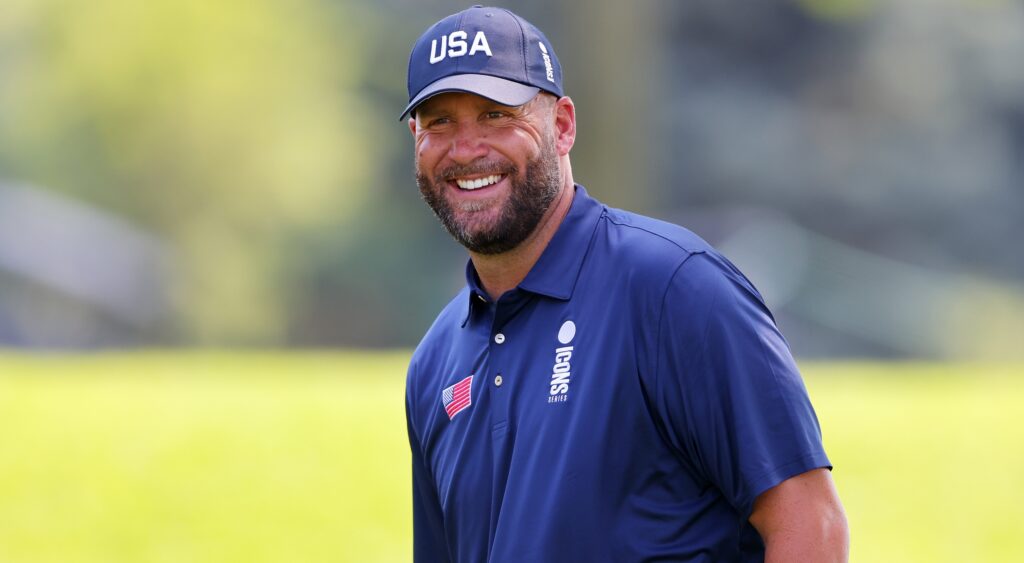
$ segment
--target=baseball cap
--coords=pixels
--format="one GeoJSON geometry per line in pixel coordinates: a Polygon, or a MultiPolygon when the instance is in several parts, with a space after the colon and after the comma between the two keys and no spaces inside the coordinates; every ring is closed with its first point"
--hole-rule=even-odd
{"type": "Polygon", "coordinates": [[[561,67],[550,43],[540,30],[522,18],[506,9],[476,5],[438,21],[417,40],[410,55],[408,74],[409,102],[399,120],[404,120],[425,100],[435,95],[448,92],[466,92],[479,95],[506,106],[518,106],[526,103],[542,90],[561,97],[563,93],[561,67]]]}

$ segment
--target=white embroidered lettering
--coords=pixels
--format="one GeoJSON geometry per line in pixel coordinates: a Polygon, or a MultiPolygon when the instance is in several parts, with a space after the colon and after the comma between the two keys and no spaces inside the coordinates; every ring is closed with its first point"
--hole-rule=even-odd
{"type": "Polygon", "coordinates": [[[436,64],[447,58],[455,58],[474,55],[479,52],[485,54],[489,57],[493,56],[487,39],[483,31],[476,32],[471,46],[467,43],[468,35],[466,31],[459,30],[440,37],[440,46],[438,50],[438,39],[431,40],[430,64],[436,64]]]}
{"type": "Polygon", "coordinates": [[[471,56],[480,51],[484,52],[489,57],[493,56],[485,35],[482,31],[479,31],[474,38],[474,40],[469,52],[471,56]]]}
{"type": "Polygon", "coordinates": [[[449,47],[448,56],[451,58],[461,57],[467,53],[467,44],[466,40],[468,36],[465,31],[461,31],[452,32],[449,36],[449,47]]]}
{"type": "Polygon", "coordinates": [[[431,45],[430,64],[435,64],[445,59],[447,36],[441,36],[441,47],[439,52],[436,51],[437,43],[436,39],[432,40],[431,45]]]}

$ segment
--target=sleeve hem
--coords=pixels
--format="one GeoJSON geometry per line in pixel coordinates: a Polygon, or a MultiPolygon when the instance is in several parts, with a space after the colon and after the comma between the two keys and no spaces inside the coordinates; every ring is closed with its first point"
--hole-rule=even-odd
{"type": "Polygon", "coordinates": [[[755,500],[766,491],[788,479],[814,469],[825,468],[831,471],[833,467],[824,451],[818,451],[772,469],[753,481],[750,488],[751,494],[745,498],[739,508],[745,520],[749,518],[752,511],[755,500]]]}

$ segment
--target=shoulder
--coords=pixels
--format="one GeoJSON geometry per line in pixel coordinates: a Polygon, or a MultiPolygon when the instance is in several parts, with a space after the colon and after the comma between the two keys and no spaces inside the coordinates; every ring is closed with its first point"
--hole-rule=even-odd
{"type": "Polygon", "coordinates": [[[756,294],[752,284],[736,266],[709,243],[685,227],[639,214],[608,207],[605,216],[607,230],[615,235],[619,242],[620,259],[625,264],[636,267],[666,270],[675,281],[691,281],[714,287],[741,287],[756,294]]]}
{"type": "Polygon", "coordinates": [[[614,208],[606,208],[593,247],[596,259],[610,268],[626,273],[636,286],[645,286],[656,293],[655,297],[662,297],[674,287],[698,287],[705,291],[740,286],[756,295],[756,291],[744,275],[732,263],[705,240],[685,227],[639,214],[614,208]]]}
{"type": "Polygon", "coordinates": [[[633,251],[642,251],[638,257],[648,257],[685,256],[710,250],[711,246],[699,236],[682,226],[632,212],[606,206],[603,218],[605,223],[604,228],[608,233],[616,236],[619,243],[626,249],[633,251]]]}
{"type": "Polygon", "coordinates": [[[614,279],[622,282],[632,306],[650,326],[653,342],[691,352],[705,351],[710,339],[733,336],[739,331],[776,331],[774,320],[761,295],[750,280],[727,258],[701,237],[681,226],[638,214],[606,207],[593,247],[597,261],[605,266],[593,272],[606,274],[594,277],[605,283],[614,279]],[[676,346],[678,342],[702,343],[704,346],[676,346]]]}

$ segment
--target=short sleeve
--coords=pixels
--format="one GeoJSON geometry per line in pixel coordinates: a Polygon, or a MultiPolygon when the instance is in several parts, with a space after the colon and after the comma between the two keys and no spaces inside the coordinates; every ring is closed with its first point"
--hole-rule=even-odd
{"type": "Polygon", "coordinates": [[[654,407],[671,445],[697,475],[719,489],[731,505],[747,518],[758,495],[788,478],[816,468],[831,466],[822,446],[820,427],[791,352],[757,290],[731,263],[713,252],[693,254],[678,267],[665,292],[657,336],[654,407]]]}

